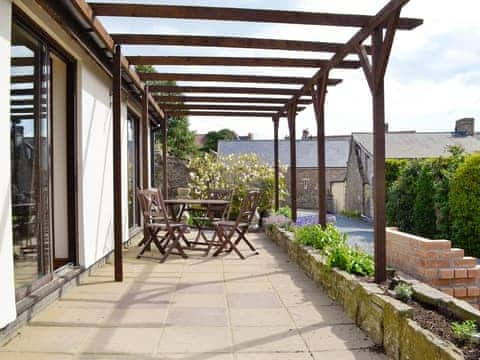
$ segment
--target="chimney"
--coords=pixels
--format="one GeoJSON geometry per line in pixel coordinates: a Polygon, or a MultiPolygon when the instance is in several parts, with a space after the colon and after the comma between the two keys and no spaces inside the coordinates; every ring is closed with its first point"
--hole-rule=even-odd
{"type": "Polygon", "coordinates": [[[385,132],[388,133],[389,131],[389,123],[385,123],[385,132]]]}
{"type": "Polygon", "coordinates": [[[474,136],[474,122],[475,122],[474,118],[464,118],[456,121],[455,129],[455,133],[456,135],[469,136],[474,136]]]}
{"type": "Polygon", "coordinates": [[[254,133],[249,132],[247,136],[248,138],[248,140],[253,140],[254,135],[252,134],[254,133]]]}
{"type": "Polygon", "coordinates": [[[309,130],[307,129],[303,129],[302,134],[302,140],[308,140],[310,136],[309,130]]]}

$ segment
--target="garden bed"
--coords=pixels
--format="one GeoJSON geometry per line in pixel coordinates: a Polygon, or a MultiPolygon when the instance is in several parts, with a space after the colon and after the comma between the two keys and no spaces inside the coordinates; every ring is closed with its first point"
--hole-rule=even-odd
{"type": "MultiPolygon", "coordinates": [[[[424,318],[426,324],[428,317],[422,315],[416,322],[415,315],[416,308],[385,294],[385,289],[372,282],[369,278],[356,276],[335,268],[331,269],[327,263],[326,257],[312,247],[304,246],[294,240],[294,234],[272,224],[266,230],[267,235],[288,253],[293,260],[333,299],[342,306],[349,317],[362,329],[368,334],[374,343],[384,348],[386,353],[395,359],[461,359],[465,358],[459,348],[450,342],[438,337],[433,330],[425,329],[421,322],[424,318]]],[[[452,314],[461,319],[468,318],[480,319],[480,313],[472,314],[469,305],[418,282],[413,284],[416,299],[422,299],[424,304],[437,306],[448,309],[452,314]]],[[[466,358],[471,359],[466,348],[466,358]]]]}

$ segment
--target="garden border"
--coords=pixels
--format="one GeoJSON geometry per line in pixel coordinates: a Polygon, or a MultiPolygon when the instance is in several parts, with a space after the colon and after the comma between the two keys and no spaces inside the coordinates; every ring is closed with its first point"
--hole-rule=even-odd
{"type": "MultiPolygon", "coordinates": [[[[441,339],[429,331],[422,328],[413,320],[413,310],[407,305],[389,296],[385,295],[385,291],[378,285],[338,269],[329,269],[323,256],[316,250],[310,247],[304,246],[294,241],[294,233],[285,230],[275,225],[270,225],[265,230],[266,235],[289,254],[291,259],[295,261],[316,284],[322,287],[328,296],[343,306],[345,312],[359,327],[367,333],[375,344],[383,346],[387,354],[395,359],[425,359],[425,354],[430,354],[432,359],[443,360],[456,360],[463,359],[462,352],[454,345],[441,339]]],[[[424,284],[420,286],[416,283],[415,290],[416,295],[432,299],[450,297],[424,284]]],[[[449,303],[463,309],[462,301],[449,301],[449,303]]]]}

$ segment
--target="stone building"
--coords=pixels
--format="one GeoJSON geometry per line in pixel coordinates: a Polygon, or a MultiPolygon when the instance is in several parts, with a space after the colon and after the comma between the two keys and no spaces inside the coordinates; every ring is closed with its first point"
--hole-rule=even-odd
{"type": "MultiPolygon", "coordinates": [[[[347,162],[350,149],[351,136],[327,136],[326,141],[326,190],[330,198],[329,207],[329,212],[339,212],[344,209],[345,199],[345,184],[347,169],[347,162]]],[[[315,138],[305,138],[297,141],[297,207],[307,209],[314,209],[318,207],[318,178],[317,155],[317,143],[315,138]]],[[[257,154],[260,159],[272,167],[274,163],[274,147],[273,140],[235,140],[233,141],[219,141],[218,151],[221,155],[253,153],[257,154]]],[[[279,159],[282,166],[289,166],[290,162],[289,140],[279,140],[279,159]]],[[[289,174],[290,168],[288,167],[287,184],[290,178],[289,174]]]]}
{"type": "MultiPolygon", "coordinates": [[[[460,145],[467,153],[480,152],[480,135],[474,131],[474,118],[459,119],[453,132],[418,132],[414,131],[388,132],[386,136],[386,159],[410,159],[433,158],[448,155],[448,148],[453,145],[460,145]]],[[[367,219],[373,219],[373,202],[372,198],[373,190],[373,133],[353,133],[348,162],[346,180],[346,190],[345,209],[357,212],[367,219]]]]}

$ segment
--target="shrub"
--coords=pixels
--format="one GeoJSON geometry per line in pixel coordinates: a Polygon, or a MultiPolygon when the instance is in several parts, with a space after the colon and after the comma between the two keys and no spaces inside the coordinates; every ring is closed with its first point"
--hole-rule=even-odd
{"type": "Polygon", "coordinates": [[[435,237],[436,231],[435,198],[433,189],[434,187],[434,182],[431,163],[425,161],[421,168],[419,176],[416,185],[416,195],[413,210],[413,229],[416,234],[424,237],[431,238],[435,237]]]}
{"type": "Polygon", "coordinates": [[[413,220],[414,219],[412,210],[414,206],[416,198],[416,181],[418,177],[420,169],[419,161],[411,161],[401,172],[400,176],[392,185],[388,193],[388,200],[386,209],[387,223],[391,226],[398,226],[401,231],[412,233],[414,231],[413,220]]]}
{"type": "Polygon", "coordinates": [[[341,211],[341,215],[342,215],[349,218],[360,218],[361,216],[360,212],[353,210],[348,210],[346,209],[341,211]]]}
{"type": "MultiPolygon", "coordinates": [[[[263,163],[259,159],[255,154],[246,154],[238,155],[218,156],[211,154],[205,154],[190,160],[189,167],[191,171],[189,187],[192,198],[205,198],[212,189],[231,189],[235,192],[231,207],[231,216],[235,217],[238,213],[241,202],[247,191],[254,188],[259,189],[261,193],[259,205],[259,212],[262,213],[273,208],[274,192],[274,169],[263,163]]],[[[286,168],[281,168],[279,180],[280,195],[280,199],[286,198],[287,190],[285,179],[286,168]]]]}
{"type": "Polygon", "coordinates": [[[480,160],[480,154],[473,154],[464,163],[459,166],[452,180],[449,196],[449,201],[452,219],[452,240],[455,247],[463,248],[468,255],[480,257],[480,160]]]}
{"type": "Polygon", "coordinates": [[[390,189],[393,184],[399,177],[403,169],[407,167],[409,163],[409,161],[408,160],[400,159],[387,159],[385,164],[386,166],[385,170],[386,170],[385,178],[386,180],[386,190],[390,189]]]}
{"type": "Polygon", "coordinates": [[[297,227],[295,229],[296,240],[302,245],[311,246],[319,250],[323,250],[329,246],[340,243],[346,243],[346,234],[340,232],[336,227],[331,224],[327,224],[324,230],[320,225],[312,225],[297,227]]]}
{"type": "Polygon", "coordinates": [[[461,323],[453,322],[451,326],[454,336],[457,340],[458,341],[462,343],[469,341],[476,332],[477,328],[475,321],[471,320],[466,320],[461,323]]]}
{"type": "Polygon", "coordinates": [[[396,285],[394,289],[395,297],[400,300],[404,302],[406,302],[410,300],[413,294],[412,286],[406,283],[400,282],[400,283],[396,285]]]}

